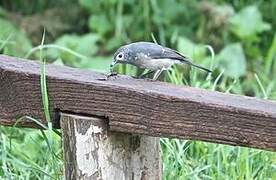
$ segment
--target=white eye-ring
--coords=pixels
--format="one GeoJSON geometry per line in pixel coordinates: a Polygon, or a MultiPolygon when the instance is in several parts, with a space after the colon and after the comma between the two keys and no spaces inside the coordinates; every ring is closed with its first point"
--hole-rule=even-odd
{"type": "Polygon", "coordinates": [[[123,53],[119,53],[116,58],[117,60],[121,60],[124,59],[124,54],[123,53]]]}

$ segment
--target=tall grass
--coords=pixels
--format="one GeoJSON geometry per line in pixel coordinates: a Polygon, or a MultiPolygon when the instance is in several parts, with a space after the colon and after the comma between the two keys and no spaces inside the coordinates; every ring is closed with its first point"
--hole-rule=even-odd
{"type": "MultiPolygon", "coordinates": [[[[95,43],[104,50],[98,54],[93,54],[94,58],[102,53],[110,53],[122,43],[140,40],[150,40],[150,33],[154,32],[157,38],[152,35],[154,41],[164,45],[177,46],[178,37],[188,37],[193,41],[206,43],[219,41],[216,51],[221,49],[228,44],[241,41],[227,30],[223,29],[208,29],[210,24],[206,23],[206,14],[200,14],[196,9],[200,1],[188,1],[184,7],[183,2],[174,0],[170,1],[163,0],[124,1],[120,0],[106,1],[93,1],[94,4],[84,0],[77,1],[91,16],[88,21],[92,18],[98,17],[101,23],[93,24],[87,23],[90,29],[80,31],[84,33],[92,33],[101,39],[95,43]],[[218,36],[213,37],[213,31],[218,31],[218,36]],[[97,5],[102,8],[96,10],[97,5]],[[222,36],[219,31],[223,31],[222,36]]],[[[25,57],[33,56],[40,59],[41,65],[40,85],[44,111],[47,124],[41,124],[39,120],[27,116],[20,118],[18,122],[26,118],[36,123],[46,130],[21,129],[14,127],[0,127],[0,178],[5,179],[62,179],[62,157],[61,139],[59,135],[53,132],[51,118],[49,112],[49,98],[47,92],[47,69],[45,63],[44,49],[54,48],[73,56],[65,56],[64,61],[75,61],[75,57],[79,59],[87,59],[87,57],[70,49],[76,45],[71,46],[71,40],[67,48],[54,44],[44,44],[45,36],[44,32],[41,44],[28,52],[25,57]]],[[[261,150],[208,143],[204,142],[186,140],[162,138],[161,141],[163,165],[163,179],[276,179],[276,153],[261,150]]],[[[268,99],[276,99],[276,88],[275,73],[276,36],[274,30],[276,19],[273,15],[276,5],[276,1],[271,1],[258,0],[253,2],[248,0],[234,1],[213,0],[214,3],[221,4],[228,3],[238,11],[248,5],[255,3],[261,10],[265,21],[271,23],[273,30],[262,34],[255,43],[259,50],[255,58],[249,57],[247,62],[249,66],[245,75],[239,78],[226,77],[224,69],[217,70],[218,63],[215,58],[208,57],[206,61],[194,58],[200,65],[203,61],[206,66],[215,71],[211,76],[199,71],[178,66],[168,72],[164,72],[160,80],[179,85],[185,85],[228,93],[243,94],[268,99]]],[[[36,2],[31,7],[29,3],[5,1],[1,4],[9,10],[29,14],[33,12],[40,12],[45,6],[50,7],[57,2],[52,0],[47,3],[36,2]]],[[[4,40],[0,40],[0,51],[4,51],[6,46],[13,45],[15,49],[19,46],[9,34],[4,40]]],[[[121,73],[134,75],[140,71],[130,66],[118,66],[117,70],[121,73]]],[[[210,51],[211,57],[215,53],[210,51]]],[[[245,54],[252,54],[250,51],[245,54]]],[[[91,60],[91,64],[96,62],[91,60]]]]}
{"type": "MultiPolygon", "coordinates": [[[[253,149],[242,147],[236,147],[196,141],[191,141],[175,139],[166,139],[161,139],[163,166],[163,171],[164,179],[276,179],[276,153],[262,150],[253,149]]],[[[189,79],[189,83],[185,83],[196,87],[214,90],[217,90],[228,93],[234,88],[238,88],[242,87],[241,81],[238,79],[234,79],[231,83],[227,83],[227,77],[223,75],[224,71],[221,71],[217,76],[211,77],[207,75],[204,82],[204,77],[195,71],[191,71],[189,79]]],[[[256,80],[251,82],[253,86],[257,86],[254,93],[255,93],[257,97],[261,97],[267,99],[276,98],[272,94],[268,95],[267,91],[263,83],[257,74],[253,74],[256,80]]],[[[169,75],[168,77],[170,82],[177,84],[183,84],[184,80],[181,78],[179,70],[177,68],[172,71],[173,76],[169,75]]],[[[208,64],[214,65],[219,62],[212,61],[216,58],[210,58],[208,64]]],[[[213,57],[214,52],[211,50],[213,57]]],[[[244,91],[241,89],[240,94],[244,91]]]]}
{"type": "MultiPolygon", "coordinates": [[[[262,150],[253,149],[242,147],[236,147],[196,141],[162,138],[161,140],[163,167],[163,179],[240,179],[276,179],[276,153],[262,150]]],[[[213,77],[212,84],[208,81],[203,81],[201,76],[197,73],[194,70],[190,75],[191,84],[198,87],[214,90],[218,89],[221,91],[228,93],[233,87],[240,86],[240,81],[235,80],[232,84],[224,85],[225,79],[222,71],[217,77],[213,77]]],[[[172,73],[168,73],[168,77],[169,81],[178,84],[183,84],[183,81],[179,72],[176,68],[172,73]]],[[[256,74],[255,76],[257,80],[253,83],[259,86],[260,90],[256,93],[264,98],[268,98],[260,79],[256,74]]]]}
{"type": "MultiPolygon", "coordinates": [[[[40,85],[41,89],[42,103],[45,115],[45,119],[47,122],[47,127],[38,120],[28,116],[25,116],[18,119],[13,127],[0,127],[1,132],[0,143],[0,155],[2,156],[0,163],[2,167],[0,170],[0,176],[6,179],[62,179],[62,165],[63,167],[62,152],[60,142],[60,136],[58,131],[52,129],[52,124],[49,109],[49,102],[47,90],[46,72],[45,61],[43,58],[43,53],[42,48],[40,48],[41,73],[40,78],[40,85]],[[41,130],[27,129],[20,129],[15,127],[23,120],[27,120],[32,121],[42,128],[41,130]]],[[[45,36],[45,31],[40,46],[43,47],[45,36]]],[[[5,44],[8,41],[4,41],[5,44]]]]}

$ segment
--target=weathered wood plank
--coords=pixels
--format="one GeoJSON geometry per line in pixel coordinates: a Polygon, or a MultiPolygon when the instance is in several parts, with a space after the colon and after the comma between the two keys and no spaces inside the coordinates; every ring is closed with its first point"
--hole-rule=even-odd
{"type": "MultiPolygon", "coordinates": [[[[146,80],[140,80],[129,78],[126,76],[113,77],[106,81],[99,80],[105,78],[104,74],[64,67],[51,65],[47,65],[46,69],[47,73],[47,82],[49,94],[50,108],[52,115],[57,110],[82,114],[94,115],[103,117],[109,120],[109,126],[111,130],[116,131],[145,134],[156,136],[176,137],[188,139],[202,140],[207,141],[260,148],[272,150],[276,150],[276,103],[272,101],[267,101],[249,97],[226,94],[194,88],[182,86],[176,86],[171,84],[146,80]]],[[[43,119],[43,113],[39,81],[39,65],[37,62],[21,60],[5,56],[0,56],[0,124],[5,125],[14,124],[15,118],[25,115],[43,119]]],[[[24,120],[23,125],[28,126],[32,125],[24,120]]]]}
{"type": "Polygon", "coordinates": [[[112,132],[108,132],[106,120],[94,117],[89,117],[73,115],[62,113],[61,116],[61,126],[63,137],[63,142],[65,166],[65,179],[69,180],[74,179],[98,179],[107,180],[111,179],[130,180],[161,180],[161,169],[159,138],[140,135],[133,135],[124,133],[112,132]]]}

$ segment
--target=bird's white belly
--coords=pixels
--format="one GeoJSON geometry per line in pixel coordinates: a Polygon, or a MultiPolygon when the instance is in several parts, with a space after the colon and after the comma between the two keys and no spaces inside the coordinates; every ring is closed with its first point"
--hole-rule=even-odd
{"type": "Polygon", "coordinates": [[[146,60],[142,60],[141,64],[140,62],[139,65],[140,67],[152,70],[164,69],[165,70],[169,69],[173,64],[177,64],[181,62],[177,60],[167,59],[144,59],[146,60]]]}

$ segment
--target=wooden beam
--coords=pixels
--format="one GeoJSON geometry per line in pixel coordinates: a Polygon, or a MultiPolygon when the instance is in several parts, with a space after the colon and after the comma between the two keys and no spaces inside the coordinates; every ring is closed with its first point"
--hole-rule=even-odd
{"type": "Polygon", "coordinates": [[[132,179],[144,179],[161,180],[161,172],[162,170],[160,158],[160,149],[159,138],[140,135],[134,135],[125,133],[109,132],[107,128],[107,123],[105,119],[94,117],[79,116],[63,113],[61,115],[61,126],[63,137],[64,161],[65,166],[64,171],[65,179],[69,180],[74,179],[101,179],[105,180],[110,179],[119,179],[123,180],[132,179]]]}
{"type": "MultiPolygon", "coordinates": [[[[126,76],[116,76],[103,81],[106,75],[90,71],[52,65],[47,65],[46,67],[50,109],[53,117],[55,111],[60,111],[97,116],[105,118],[109,121],[109,130],[133,133],[145,134],[153,136],[172,137],[206,141],[259,148],[271,150],[276,150],[276,103],[272,101],[266,101],[255,98],[221,93],[200,89],[147,80],[143,80],[133,79],[126,76]]],[[[28,115],[36,118],[43,119],[43,112],[39,81],[40,71],[40,67],[39,63],[0,55],[0,124],[5,125],[10,125],[14,123],[17,117],[28,115]]],[[[22,126],[34,126],[30,121],[24,121],[22,126]]]]}

